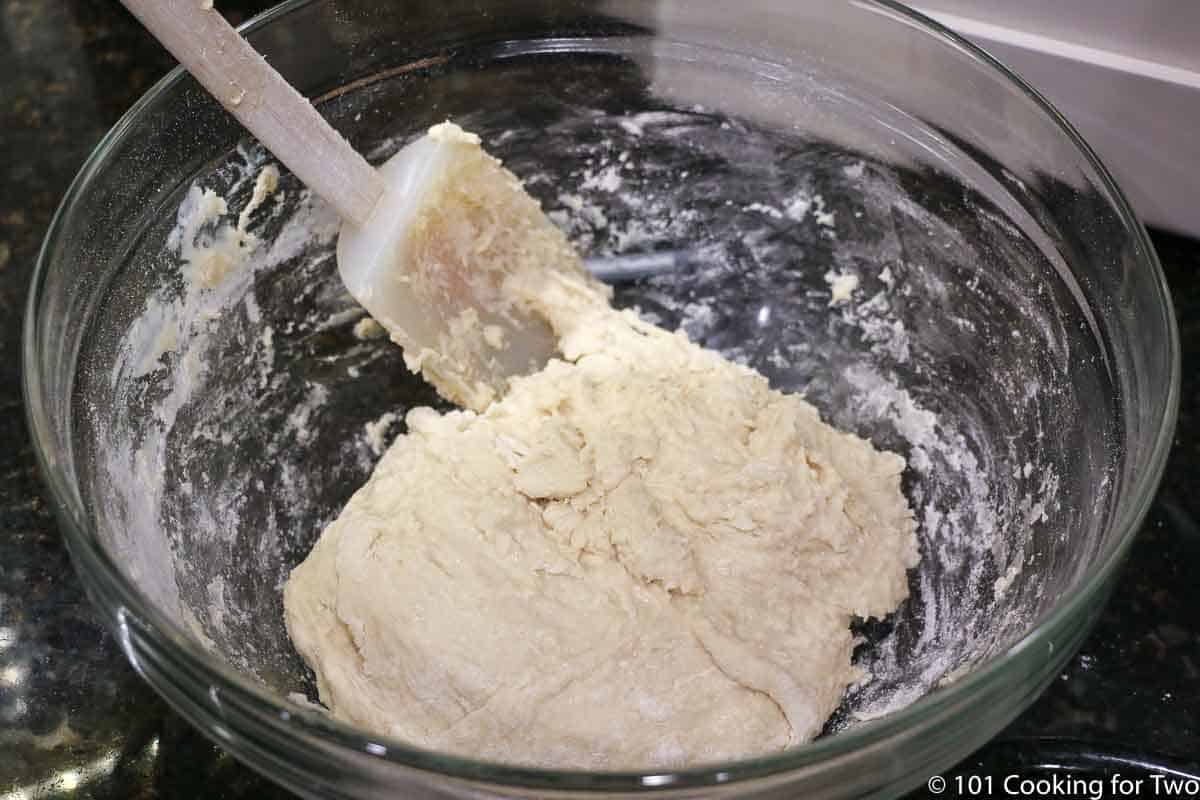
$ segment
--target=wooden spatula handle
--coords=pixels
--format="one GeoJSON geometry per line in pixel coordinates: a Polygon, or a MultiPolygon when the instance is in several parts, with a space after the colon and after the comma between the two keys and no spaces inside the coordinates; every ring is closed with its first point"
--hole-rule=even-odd
{"type": "Polygon", "coordinates": [[[311,189],[332,204],[344,219],[360,227],[365,224],[384,188],[381,177],[313,107],[212,8],[211,0],[121,0],[138,19],[213,96],[311,189]]]}

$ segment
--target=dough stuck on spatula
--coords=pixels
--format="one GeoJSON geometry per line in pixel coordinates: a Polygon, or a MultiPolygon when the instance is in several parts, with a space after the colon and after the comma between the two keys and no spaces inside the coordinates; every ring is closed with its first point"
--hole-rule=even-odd
{"type": "Polygon", "coordinates": [[[528,288],[552,271],[590,283],[597,292],[608,291],[590,278],[576,252],[511,172],[482,150],[478,137],[449,122],[432,127],[427,135],[406,146],[379,169],[388,187],[368,225],[361,229],[346,223],[338,239],[338,265],[346,286],[403,349],[407,366],[423,375],[446,398],[465,407],[480,411],[506,390],[510,377],[535,372],[556,352],[556,339],[546,320],[513,289],[515,282],[528,288]]]}

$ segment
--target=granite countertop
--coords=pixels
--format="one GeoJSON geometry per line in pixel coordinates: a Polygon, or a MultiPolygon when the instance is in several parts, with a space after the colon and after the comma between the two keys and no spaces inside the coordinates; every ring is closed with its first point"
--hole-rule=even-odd
{"type": "MultiPolygon", "coordinates": [[[[0,0],[0,345],[0,800],[32,800],[44,797],[190,797],[259,798],[288,796],[211,744],[174,713],[136,676],[89,604],[75,576],[40,482],[24,420],[20,387],[20,325],[28,285],[39,244],[53,212],[75,172],[103,133],[173,62],[114,0],[0,0]]],[[[1140,757],[1200,773],[1200,619],[1200,588],[1193,571],[1200,560],[1199,493],[1200,443],[1193,424],[1200,405],[1200,372],[1190,372],[1200,352],[1200,243],[1156,232],[1153,237],[1174,292],[1184,351],[1184,380],[1179,428],[1165,481],[1100,625],[1045,695],[993,742],[958,768],[962,774],[1030,769],[1068,763],[1132,765],[1140,757]]],[[[225,2],[220,6],[235,23],[267,6],[261,2],[225,2]]]]}

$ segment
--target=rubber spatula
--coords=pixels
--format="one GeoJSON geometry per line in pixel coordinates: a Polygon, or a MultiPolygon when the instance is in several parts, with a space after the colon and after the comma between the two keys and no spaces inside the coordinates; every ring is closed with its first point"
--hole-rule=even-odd
{"type": "Polygon", "coordinates": [[[212,8],[211,0],[123,0],[124,5],[235,118],[311,189],[335,207],[343,221],[338,244],[338,270],[348,290],[403,348],[410,368],[419,369],[447,398],[478,411],[506,389],[508,378],[537,370],[555,353],[557,341],[548,324],[532,310],[504,299],[505,283],[514,269],[540,260],[540,268],[586,277],[580,259],[511,174],[479,149],[478,139],[451,125],[439,126],[442,135],[428,135],[408,145],[377,171],[212,8]]]}

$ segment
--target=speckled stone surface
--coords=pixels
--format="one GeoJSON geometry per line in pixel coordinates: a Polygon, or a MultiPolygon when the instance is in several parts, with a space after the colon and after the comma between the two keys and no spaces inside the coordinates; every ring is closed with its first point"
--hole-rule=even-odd
{"type": "MultiPolygon", "coordinates": [[[[151,83],[173,64],[114,0],[0,0],[0,800],[30,800],[43,797],[166,798],[180,797],[263,798],[288,796],[207,742],[140,681],[97,620],[75,576],[40,485],[24,421],[20,388],[20,322],[34,259],[53,210],[79,166],[100,137],[151,83]]],[[[1200,559],[1200,493],[1194,493],[1200,461],[1200,438],[1193,433],[1200,402],[1200,243],[1156,233],[1155,240],[1174,291],[1184,345],[1184,381],[1179,429],[1166,480],[1099,628],[1046,694],[998,739],[959,767],[959,775],[1046,770],[1073,760],[1100,771],[1143,761],[1161,761],[1181,770],[1200,771],[1200,623],[1200,584],[1194,574],[1200,559]]],[[[218,3],[235,23],[267,6],[259,1],[218,3]]]]}

